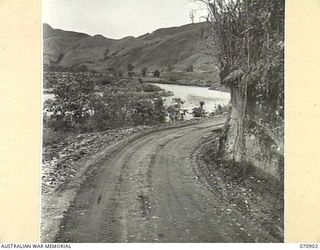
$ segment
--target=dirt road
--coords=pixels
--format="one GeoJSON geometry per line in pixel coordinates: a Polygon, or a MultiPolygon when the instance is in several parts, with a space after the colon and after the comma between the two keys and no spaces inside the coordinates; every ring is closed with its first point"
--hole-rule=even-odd
{"type": "Polygon", "coordinates": [[[141,137],[129,143],[112,154],[95,172],[85,183],[66,215],[56,238],[56,242],[214,242],[277,241],[267,232],[256,230],[256,225],[246,220],[244,216],[235,210],[227,214],[220,212],[229,210],[230,204],[219,199],[217,195],[199,180],[192,154],[195,146],[204,137],[209,135],[211,131],[222,126],[225,118],[218,118],[200,124],[158,131],[141,137]],[[251,229],[245,232],[243,227],[251,229]]]}

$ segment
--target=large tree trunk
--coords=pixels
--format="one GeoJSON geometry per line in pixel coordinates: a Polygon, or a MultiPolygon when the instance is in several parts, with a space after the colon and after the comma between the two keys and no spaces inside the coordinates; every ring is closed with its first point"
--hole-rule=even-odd
{"type": "Polygon", "coordinates": [[[220,154],[224,160],[230,161],[234,161],[237,166],[242,168],[244,176],[246,173],[246,169],[248,165],[253,165],[263,171],[272,175],[281,181],[283,177],[283,153],[279,144],[275,135],[271,134],[263,127],[258,125],[255,120],[257,115],[254,102],[248,102],[246,81],[244,78],[236,84],[229,85],[231,93],[231,104],[232,108],[230,116],[228,120],[219,146],[220,150],[220,154]]]}
{"type": "Polygon", "coordinates": [[[244,82],[240,82],[238,85],[230,87],[231,93],[231,104],[232,108],[228,132],[225,143],[225,157],[226,159],[241,163],[241,162],[245,161],[246,156],[245,133],[245,121],[246,115],[245,117],[246,101],[246,90],[244,82]]]}

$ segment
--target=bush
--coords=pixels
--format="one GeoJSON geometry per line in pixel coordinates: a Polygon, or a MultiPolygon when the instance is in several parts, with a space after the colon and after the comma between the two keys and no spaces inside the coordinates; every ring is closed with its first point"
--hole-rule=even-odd
{"type": "Polygon", "coordinates": [[[179,98],[173,98],[172,100],[172,104],[167,107],[167,111],[170,121],[172,122],[184,120],[184,117],[186,113],[186,112],[187,111],[182,109],[182,104],[183,106],[184,101],[183,101],[179,98]]]}
{"type": "Polygon", "coordinates": [[[148,83],[143,83],[143,91],[146,92],[155,92],[162,91],[161,87],[159,87],[159,86],[148,83]]]}
{"type": "Polygon", "coordinates": [[[160,77],[160,71],[161,70],[157,69],[153,72],[153,76],[156,77],[160,77]]]}
{"type": "Polygon", "coordinates": [[[194,118],[195,117],[206,117],[207,113],[203,107],[205,104],[202,100],[200,103],[200,107],[197,107],[193,108],[192,113],[194,118]]]}
{"type": "Polygon", "coordinates": [[[193,65],[190,65],[190,66],[186,68],[186,72],[193,72],[194,70],[193,65]]]}
{"type": "Polygon", "coordinates": [[[96,81],[90,77],[78,79],[67,83],[62,83],[54,89],[55,98],[52,100],[46,100],[44,107],[46,112],[50,112],[50,116],[45,116],[44,126],[54,132],[69,133],[80,133],[100,131],[128,126],[152,124],[160,123],[165,121],[166,111],[164,104],[158,92],[162,89],[155,85],[145,83],[140,84],[134,80],[123,80],[117,83],[113,82],[106,85],[96,85],[92,83],[96,81]],[[155,92],[148,95],[136,94],[138,90],[148,92],[155,92]]]}
{"type": "Polygon", "coordinates": [[[219,104],[215,106],[215,110],[209,114],[211,115],[211,116],[224,114],[229,112],[231,110],[231,106],[229,105],[223,105],[219,104]]]}
{"type": "Polygon", "coordinates": [[[148,71],[149,70],[145,67],[141,69],[141,74],[142,76],[146,76],[146,74],[148,71]]]}

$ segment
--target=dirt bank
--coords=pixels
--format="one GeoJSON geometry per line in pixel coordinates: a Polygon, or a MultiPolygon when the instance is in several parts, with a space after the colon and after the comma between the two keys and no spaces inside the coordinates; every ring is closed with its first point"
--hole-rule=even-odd
{"type": "Polygon", "coordinates": [[[222,208],[221,213],[226,216],[230,215],[230,211],[241,213],[241,217],[232,219],[232,223],[242,227],[243,242],[268,242],[271,236],[275,242],[283,242],[284,238],[284,226],[283,222],[284,210],[283,183],[273,176],[251,165],[239,167],[233,162],[224,161],[218,154],[218,141],[222,131],[215,131],[202,140],[198,146],[194,154],[197,161],[197,170],[201,180],[204,185],[222,200],[230,204],[230,208],[226,210],[222,208]],[[254,225],[253,227],[245,223],[246,220],[250,220],[254,225]],[[257,232],[261,233],[262,238],[257,237],[257,232]]]}

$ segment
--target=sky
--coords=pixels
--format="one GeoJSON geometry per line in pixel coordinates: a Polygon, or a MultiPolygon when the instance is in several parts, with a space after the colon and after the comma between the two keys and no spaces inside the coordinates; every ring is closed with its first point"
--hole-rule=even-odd
{"type": "Polygon", "coordinates": [[[42,22],[47,23],[52,27],[67,30],[82,32],[92,35],[100,34],[106,37],[117,39],[129,36],[134,36],[136,37],[155,30],[159,28],[178,26],[191,23],[190,11],[195,10],[195,22],[204,21],[201,17],[206,15],[206,11],[204,6],[192,0],[42,0],[42,22]]]}

